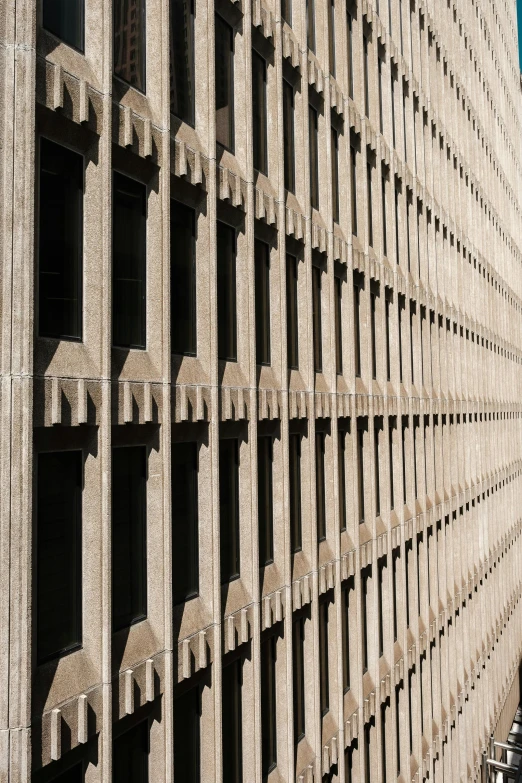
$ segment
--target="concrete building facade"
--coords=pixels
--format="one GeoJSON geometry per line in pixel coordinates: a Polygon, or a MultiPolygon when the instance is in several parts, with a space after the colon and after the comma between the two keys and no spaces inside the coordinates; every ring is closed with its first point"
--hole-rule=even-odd
{"type": "Polygon", "coordinates": [[[520,94],[515,0],[42,0],[3,0],[0,4],[2,82],[1,219],[0,783],[191,783],[477,781],[489,734],[506,737],[519,701],[519,663],[522,651],[521,583],[522,357],[520,94]]]}

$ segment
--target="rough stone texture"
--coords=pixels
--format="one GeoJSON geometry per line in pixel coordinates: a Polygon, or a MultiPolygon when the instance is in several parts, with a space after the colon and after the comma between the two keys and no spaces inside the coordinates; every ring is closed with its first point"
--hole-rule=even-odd
{"type": "Polygon", "coordinates": [[[346,3],[335,2],[336,78],[330,74],[328,46],[329,1],[316,0],[316,53],[307,50],[304,2],[294,1],[292,29],[282,20],[278,0],[216,0],[216,9],[235,25],[235,154],[215,146],[214,110],[214,3],[196,1],[196,120],[194,130],[170,116],[167,1],[147,2],[147,92],[145,96],[112,77],[112,3],[86,0],[85,56],[74,51],[40,28],[41,2],[4,0],[0,4],[1,220],[0,441],[0,782],[21,783],[84,745],[87,783],[110,782],[113,725],[130,712],[150,706],[150,781],[177,781],[173,756],[173,696],[178,683],[208,671],[202,693],[201,781],[221,783],[221,675],[223,655],[235,649],[243,656],[243,780],[261,782],[259,640],[268,627],[277,632],[277,766],[268,781],[369,781],[365,745],[373,780],[388,780],[477,781],[481,751],[493,731],[503,738],[516,708],[521,650],[521,411],[520,156],[521,120],[515,1],[459,0],[359,0],[353,3],[354,97],[349,98],[346,3]],[[32,657],[32,466],[35,449],[74,447],[84,449],[83,540],[83,649],[38,668],[32,657]],[[39,135],[64,143],[85,154],[84,343],[78,344],[35,338],[34,310],[36,183],[39,135]],[[111,443],[127,438],[148,444],[148,618],[125,633],[111,635],[111,443]],[[130,173],[148,184],[147,351],[111,350],[111,168],[130,173]],[[199,439],[200,595],[181,608],[171,606],[170,442],[189,436],[199,439]],[[197,207],[197,358],[170,356],[169,201],[171,194],[197,207]],[[241,578],[221,590],[219,570],[219,436],[234,431],[241,439],[241,578]],[[216,218],[238,227],[238,362],[225,365],[217,360],[216,218]],[[258,573],[256,446],[258,430],[274,434],[275,562],[258,573]],[[253,237],[271,245],[271,367],[255,367],[253,237]],[[252,168],[251,46],[268,58],[269,178],[252,168]],[[292,710],[292,616],[306,614],[306,737],[294,751],[292,710]],[[288,440],[294,430],[302,433],[303,552],[290,556],[288,440]],[[299,257],[299,371],[286,371],[286,251],[299,257]],[[283,175],[282,76],[295,83],[296,194],[285,193],[283,175]],[[316,540],[315,429],[326,431],[327,540],[316,540]],[[320,717],[318,611],[322,595],[328,601],[330,710],[320,717]],[[322,374],[313,373],[311,262],[322,266],[322,374]],[[319,108],[319,211],[309,207],[308,102],[319,108]],[[332,220],[330,117],[339,131],[340,223],[332,220]],[[362,377],[355,377],[352,276],[357,271],[361,288],[362,377]],[[350,690],[342,689],[342,590],[349,586],[350,690]],[[342,277],[342,375],[335,372],[334,275],[342,277]],[[361,571],[371,566],[367,608],[369,670],[362,675],[361,571]],[[339,530],[339,429],[346,430],[346,531],[339,530]],[[359,525],[356,435],[364,425],[364,524],[359,525]],[[352,234],[349,140],[357,146],[357,237],[352,234]],[[363,32],[369,33],[369,119],[364,110],[363,32]],[[376,514],[375,418],[380,425],[380,514],[376,514]],[[367,163],[372,163],[373,247],[369,247],[367,163]],[[390,297],[390,381],[386,361],[385,297],[390,297]],[[379,573],[382,577],[383,655],[379,656],[379,573]],[[371,295],[375,294],[375,378],[372,371],[371,295]],[[398,302],[404,302],[401,334],[403,377],[400,381],[398,302]],[[379,116],[378,52],[382,57],[382,128],[379,116]],[[381,198],[381,171],[387,184],[385,216],[381,198]],[[395,594],[392,574],[393,555],[398,555],[395,594]],[[396,594],[397,640],[392,632],[396,594]],[[389,418],[395,426],[389,453],[389,418]]]}

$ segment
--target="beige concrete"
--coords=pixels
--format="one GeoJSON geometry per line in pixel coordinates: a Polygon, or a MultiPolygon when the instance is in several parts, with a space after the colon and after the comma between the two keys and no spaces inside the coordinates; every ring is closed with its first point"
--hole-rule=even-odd
{"type": "Polygon", "coordinates": [[[1,322],[0,665],[0,783],[26,783],[34,772],[85,743],[86,783],[110,783],[113,725],[152,699],[150,781],[177,783],[173,754],[173,694],[177,683],[209,669],[203,693],[201,781],[221,781],[221,658],[233,648],[243,652],[243,783],[261,783],[259,648],[262,630],[277,624],[277,766],[268,783],[346,781],[345,749],[353,748],[353,781],[365,782],[364,741],[370,737],[371,781],[394,780],[476,781],[482,749],[494,731],[502,738],[514,712],[521,645],[521,374],[522,348],[520,95],[515,0],[353,0],[354,99],[349,98],[346,5],[336,0],[336,79],[328,71],[328,0],[316,0],[316,54],[306,47],[305,3],[293,0],[293,28],[281,20],[279,0],[196,0],[196,124],[190,129],[169,114],[168,0],[147,1],[147,95],[142,95],[112,76],[112,7],[108,0],[86,0],[85,56],[41,29],[41,2],[0,1],[2,143],[0,173],[1,322]],[[50,664],[36,668],[32,653],[32,456],[39,448],[72,444],[86,452],[83,504],[83,649],[50,664]],[[61,342],[34,337],[35,228],[39,135],[64,143],[85,154],[84,343],[61,342]],[[110,444],[128,430],[149,448],[148,515],[148,618],[127,633],[111,634],[110,444]],[[111,350],[111,168],[122,169],[148,184],[147,261],[147,351],[111,350]],[[200,440],[200,595],[181,608],[171,607],[170,446],[189,432],[200,440]],[[197,208],[197,358],[170,356],[169,207],[171,194],[197,208]],[[219,436],[234,431],[240,437],[241,578],[222,591],[219,570],[219,436]],[[217,360],[216,218],[238,228],[238,362],[225,365],[217,360]],[[214,115],[214,8],[235,25],[235,155],[216,146],[214,115]],[[275,431],[275,560],[260,576],[258,562],[256,445],[258,428],[275,431]],[[255,368],[253,244],[257,236],[271,243],[271,368],[255,368]],[[268,58],[268,178],[252,170],[251,46],[268,58]],[[306,737],[294,751],[292,683],[292,615],[306,613],[306,737]],[[302,456],[303,552],[290,557],[288,435],[297,429],[304,433],[302,456]],[[299,372],[286,370],[285,252],[299,257],[299,372]],[[283,172],[282,77],[295,84],[296,194],[285,193],[283,172]],[[317,545],[314,438],[317,425],[326,429],[327,538],[317,545]],[[323,593],[329,598],[330,711],[320,718],[318,608],[323,593]],[[322,265],[323,373],[313,373],[311,259],[322,265]],[[319,210],[309,208],[308,105],[319,107],[319,210]],[[350,691],[342,693],[342,589],[350,585],[350,691]],[[365,420],[365,524],[357,522],[356,430],[365,420]],[[354,377],[353,271],[362,274],[361,309],[362,374],[354,377]],[[339,531],[338,428],[346,429],[347,531],[339,531]],[[330,117],[339,133],[340,223],[332,221],[330,117]],[[369,666],[362,675],[361,569],[372,564],[368,606],[369,666]],[[334,272],[342,276],[343,375],[335,369],[334,272]],[[351,233],[350,139],[357,145],[357,237],[351,233]],[[385,425],[380,432],[380,516],[375,515],[374,417],[385,425]],[[370,118],[364,117],[363,32],[369,33],[370,118]],[[378,563],[383,568],[384,651],[378,656],[378,563]],[[376,296],[376,379],[371,376],[370,291],[376,296]],[[391,381],[386,378],[385,296],[391,296],[391,381]],[[372,163],[373,247],[368,246],[367,161],[372,163]],[[393,638],[392,557],[397,551],[397,642],[393,638]],[[389,417],[396,422],[392,444],[395,508],[390,508],[389,417]],[[377,50],[382,56],[383,129],[380,133],[377,50]],[[387,185],[385,250],[380,180],[383,166],[387,185]],[[399,376],[399,301],[404,301],[402,324],[403,380],[399,376]],[[386,759],[382,760],[382,704],[386,707],[386,759]],[[405,486],[403,482],[401,425],[405,423],[405,486]],[[141,703],[129,701],[132,683],[138,683],[141,703]],[[399,191],[396,245],[395,187],[399,191]],[[410,624],[405,621],[408,578],[410,624]]]}

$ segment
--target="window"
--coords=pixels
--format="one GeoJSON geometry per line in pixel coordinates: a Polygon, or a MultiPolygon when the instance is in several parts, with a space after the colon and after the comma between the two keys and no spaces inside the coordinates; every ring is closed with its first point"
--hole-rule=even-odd
{"type": "Polygon", "coordinates": [[[383,102],[382,79],[382,68],[383,62],[381,57],[378,57],[378,85],[379,107],[379,125],[380,133],[383,134],[384,132],[383,125],[384,127],[383,114],[383,102]]]}
{"type": "Polygon", "coordinates": [[[393,432],[395,427],[392,417],[389,421],[388,435],[389,455],[390,477],[390,507],[392,511],[395,505],[394,486],[394,473],[393,450],[393,432]]]}
{"type": "Polygon", "coordinates": [[[361,589],[362,609],[361,613],[362,637],[362,653],[363,673],[367,672],[369,659],[368,654],[368,592],[369,582],[371,575],[371,565],[361,571],[361,589]]]}
{"type": "Polygon", "coordinates": [[[350,184],[351,186],[351,212],[352,234],[357,236],[357,184],[356,175],[357,171],[356,158],[357,153],[355,147],[351,145],[350,150],[351,172],[350,184]]]}
{"type": "Polygon", "coordinates": [[[313,337],[314,359],[314,370],[318,373],[322,373],[322,329],[321,306],[321,269],[314,265],[312,268],[312,284],[313,288],[312,292],[313,304],[313,337]]]}
{"type": "Polygon", "coordinates": [[[401,763],[400,744],[401,740],[400,725],[400,691],[399,687],[395,687],[395,728],[396,750],[396,763],[397,773],[399,776],[401,769],[401,763]]]}
{"type": "Polygon", "coordinates": [[[295,192],[295,150],[294,127],[294,92],[293,88],[287,81],[283,81],[283,121],[284,127],[283,131],[284,151],[284,183],[287,190],[293,193],[295,192]]]}
{"type": "Polygon", "coordinates": [[[113,448],[112,455],[112,598],[113,630],[116,631],[142,620],[147,616],[147,563],[146,540],[146,451],[144,446],[113,448]]]}
{"type": "Polygon", "coordinates": [[[310,190],[311,206],[317,210],[319,207],[319,172],[318,149],[318,113],[314,107],[309,106],[309,142],[310,164],[310,190]]]}
{"type": "Polygon", "coordinates": [[[52,778],[52,783],[84,783],[85,777],[84,772],[83,763],[80,763],[71,768],[67,769],[64,773],[52,778]]]}
{"type": "Polygon", "coordinates": [[[307,45],[309,49],[313,52],[315,52],[315,11],[314,0],[306,0],[306,13],[307,35],[307,45]]]}
{"type": "Polygon", "coordinates": [[[269,246],[263,242],[255,239],[255,309],[256,331],[256,363],[263,365],[270,365],[271,361],[270,330],[270,253],[269,246]]]}
{"type": "Polygon", "coordinates": [[[379,654],[380,658],[384,652],[384,622],[383,599],[383,587],[385,563],[385,558],[381,558],[378,562],[377,566],[378,576],[378,632],[379,654]]]}
{"type": "Polygon", "coordinates": [[[170,59],[171,63],[170,76],[170,112],[190,125],[194,126],[195,118],[194,28],[194,0],[170,0],[170,59]]]}
{"type": "Polygon", "coordinates": [[[271,437],[258,437],[257,449],[258,465],[258,509],[259,531],[259,548],[260,568],[273,562],[274,556],[273,529],[273,442],[271,437]]]}
{"type": "Polygon", "coordinates": [[[339,481],[339,510],[340,528],[341,532],[346,530],[347,523],[346,514],[346,461],[345,457],[346,447],[346,431],[340,430],[338,434],[338,459],[339,481]]]}
{"type": "Polygon", "coordinates": [[[398,301],[398,331],[399,353],[399,375],[400,383],[403,384],[403,367],[402,344],[402,312],[404,308],[404,298],[399,296],[398,301]]]}
{"type": "Polygon", "coordinates": [[[383,172],[381,178],[381,185],[382,207],[382,214],[383,248],[383,253],[386,257],[388,253],[387,242],[387,226],[386,203],[386,176],[383,169],[383,172]]]}
{"type": "Polygon", "coordinates": [[[403,417],[402,422],[401,432],[402,438],[402,450],[401,448],[402,456],[403,492],[403,501],[405,505],[407,501],[407,492],[406,469],[406,447],[405,440],[406,430],[408,426],[407,417],[403,417]]]}
{"type": "Polygon", "coordinates": [[[364,96],[365,114],[368,119],[370,115],[369,94],[369,43],[368,36],[364,34],[363,39],[363,45],[364,67],[363,71],[364,85],[364,96]]]}
{"type": "Polygon", "coordinates": [[[172,582],[174,603],[178,603],[199,595],[199,549],[198,526],[198,444],[194,442],[173,443],[172,450],[172,543],[173,563],[172,582]]]}
{"type": "Polygon", "coordinates": [[[353,21],[351,13],[348,10],[347,15],[347,44],[348,66],[348,84],[349,96],[352,100],[354,96],[353,49],[353,21]]]}
{"type": "Polygon", "coordinates": [[[325,432],[316,432],[315,437],[316,475],[316,503],[317,525],[317,534],[319,542],[326,539],[326,499],[325,495],[326,491],[325,482],[325,432]]]}
{"type": "Polygon", "coordinates": [[[236,301],[236,237],[235,230],[231,227],[222,223],[217,222],[217,288],[218,310],[218,353],[220,360],[237,361],[237,324],[236,301]]]}
{"type": "Polygon", "coordinates": [[[302,615],[293,621],[293,637],[292,641],[293,655],[293,703],[294,725],[294,740],[296,744],[305,736],[305,694],[304,671],[304,651],[305,629],[305,619],[302,615]]]}
{"type": "Polygon", "coordinates": [[[387,779],[386,766],[387,768],[386,747],[386,725],[387,709],[388,703],[384,702],[381,706],[381,761],[382,783],[386,783],[387,779]]]}
{"type": "Polygon", "coordinates": [[[410,590],[411,564],[412,542],[411,540],[407,540],[405,546],[405,577],[406,599],[406,622],[408,628],[410,624],[410,590]]]}
{"type": "Polygon", "coordinates": [[[329,33],[329,67],[331,75],[334,77],[336,76],[336,65],[335,28],[335,0],[330,0],[330,13],[328,33],[329,33]]]}
{"type": "Polygon", "coordinates": [[[319,605],[319,651],[320,673],[320,702],[321,716],[323,716],[329,711],[329,673],[328,650],[328,601],[322,601],[319,605]]]}
{"type": "Polygon", "coordinates": [[[332,127],[331,130],[331,154],[332,176],[332,210],[333,220],[338,223],[340,218],[339,189],[338,163],[339,157],[339,135],[336,129],[332,127]]]}
{"type": "Polygon", "coordinates": [[[367,192],[368,214],[368,242],[370,247],[373,247],[373,215],[372,192],[372,165],[369,161],[367,164],[367,192]]]}
{"type": "Polygon", "coordinates": [[[395,243],[396,259],[396,263],[399,264],[400,262],[400,252],[399,229],[399,191],[397,185],[395,188],[395,243]]]}
{"type": "Polygon", "coordinates": [[[36,596],[37,658],[38,664],[82,646],[82,453],[66,451],[40,454],[37,463],[37,520],[36,543],[36,596]]]}
{"type": "Polygon", "coordinates": [[[196,219],[195,210],[172,199],[171,204],[171,347],[172,353],[196,356],[197,351],[196,326],[196,219]]]}
{"type": "Polygon", "coordinates": [[[364,523],[365,514],[364,491],[364,429],[362,423],[358,422],[357,435],[357,470],[358,492],[358,500],[359,520],[360,524],[364,523]]]}
{"type": "Polygon", "coordinates": [[[266,62],[256,51],[252,51],[252,58],[253,109],[253,160],[254,168],[267,175],[267,107],[266,84],[266,62]]]}
{"type": "Polygon", "coordinates": [[[281,13],[283,20],[287,22],[291,27],[292,23],[292,5],[291,0],[281,0],[281,13]]]}
{"type": "Polygon", "coordinates": [[[385,328],[386,350],[386,373],[387,381],[391,382],[391,358],[390,335],[390,319],[391,297],[391,292],[387,291],[385,295],[385,328]]]}
{"type": "Polygon", "coordinates": [[[113,65],[115,75],[127,82],[140,91],[145,92],[146,39],[145,34],[145,0],[134,0],[133,4],[135,13],[132,19],[135,29],[131,30],[131,20],[127,0],[113,0],[113,47],[114,61],[113,65]]]}
{"type": "Polygon", "coordinates": [[[217,14],[215,20],[215,89],[216,111],[216,141],[228,149],[232,150],[234,145],[234,113],[233,109],[234,99],[233,52],[233,29],[217,14]]]}
{"type": "Polygon", "coordinates": [[[277,639],[274,635],[261,644],[261,712],[262,734],[262,776],[266,776],[277,766],[277,737],[276,730],[277,724],[276,701],[276,673],[277,639]]]}
{"type": "Polygon", "coordinates": [[[398,637],[398,618],[397,595],[398,564],[400,556],[400,549],[398,548],[392,552],[392,589],[393,611],[393,627],[394,641],[397,641],[398,637]]]}
{"type": "Polygon", "coordinates": [[[83,253],[83,156],[41,137],[40,146],[39,245],[39,291],[38,312],[40,336],[82,340],[82,277],[83,253]]]}
{"type": "Polygon", "coordinates": [[[177,780],[181,779],[186,783],[200,783],[200,727],[201,705],[201,695],[200,686],[196,686],[174,699],[174,772],[177,780]]]}
{"type": "Polygon", "coordinates": [[[43,5],[43,27],[69,45],[83,52],[84,48],[84,0],[44,0],[43,5]]]}
{"type": "Polygon", "coordinates": [[[360,332],[360,286],[357,281],[354,284],[354,342],[355,364],[355,373],[357,377],[361,377],[361,355],[360,332]]]}
{"type": "Polygon", "coordinates": [[[375,510],[376,516],[379,516],[381,511],[380,504],[380,478],[379,467],[380,463],[379,450],[379,434],[381,427],[379,420],[376,420],[374,427],[374,470],[375,492],[375,510]]]}
{"type": "Polygon", "coordinates": [[[113,178],[113,273],[112,314],[113,344],[120,347],[145,349],[146,343],[146,186],[121,174],[115,172],[113,178]]]}
{"type": "Polygon", "coordinates": [[[242,768],[242,699],[241,695],[242,681],[242,659],[237,659],[224,667],[222,674],[222,723],[223,759],[223,780],[229,783],[241,783],[243,779],[242,768]]]}
{"type": "Polygon", "coordinates": [[[415,383],[415,373],[414,350],[414,323],[415,309],[415,305],[412,300],[410,303],[410,351],[411,373],[411,382],[413,386],[415,383]]]}
{"type": "Polygon", "coordinates": [[[222,439],[220,443],[219,455],[220,529],[221,582],[225,583],[239,577],[240,571],[240,550],[239,505],[239,445],[237,439],[222,439]]]}
{"type": "Polygon", "coordinates": [[[301,435],[295,433],[290,434],[289,445],[290,477],[290,514],[291,536],[291,547],[293,553],[301,550],[302,546],[302,529],[301,506],[301,435]]]}
{"type": "Polygon", "coordinates": [[[120,735],[113,740],[113,763],[112,778],[114,782],[124,781],[128,783],[149,783],[149,765],[148,761],[149,749],[149,730],[148,721],[144,720],[131,729],[120,735]]]}
{"type": "Polygon", "coordinates": [[[286,256],[286,282],[287,304],[287,337],[288,365],[289,369],[298,369],[299,365],[298,346],[298,335],[299,331],[298,314],[298,262],[296,257],[288,254],[286,256]]]}
{"type": "Polygon", "coordinates": [[[336,276],[334,279],[334,287],[335,299],[334,303],[335,311],[335,338],[336,360],[336,371],[338,375],[341,375],[343,371],[342,344],[342,282],[341,278],[336,276]]]}
{"type": "Polygon", "coordinates": [[[353,763],[353,756],[354,748],[355,747],[351,746],[344,751],[345,763],[345,783],[352,783],[353,777],[352,779],[353,763]]]}
{"type": "Polygon", "coordinates": [[[396,147],[396,133],[395,110],[395,80],[394,75],[392,70],[391,75],[391,103],[392,125],[392,140],[394,150],[396,147]]]}
{"type": "Polygon", "coordinates": [[[350,689],[350,633],[349,629],[350,611],[349,596],[350,587],[346,586],[342,591],[342,650],[343,682],[343,687],[345,693],[350,689]]]}
{"type": "Polygon", "coordinates": [[[375,291],[371,291],[370,296],[370,313],[371,335],[372,368],[372,378],[376,380],[377,374],[377,361],[376,338],[376,303],[377,295],[375,291]]]}

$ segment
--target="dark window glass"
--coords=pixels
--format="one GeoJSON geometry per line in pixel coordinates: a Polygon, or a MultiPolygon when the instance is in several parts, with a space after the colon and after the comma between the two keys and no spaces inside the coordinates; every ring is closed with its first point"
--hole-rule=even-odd
{"type": "Polygon", "coordinates": [[[371,292],[370,297],[370,313],[371,335],[372,368],[372,378],[376,380],[377,374],[377,362],[376,339],[376,293],[371,292]]]}
{"type": "Polygon", "coordinates": [[[315,52],[315,5],[314,0],[306,0],[306,12],[307,34],[307,45],[309,49],[313,52],[315,52]]]}
{"type": "Polygon", "coordinates": [[[355,360],[355,373],[357,377],[361,377],[361,356],[360,333],[360,287],[356,283],[354,286],[354,338],[355,360]]]}
{"type": "Polygon", "coordinates": [[[335,35],[335,4],[334,0],[330,0],[330,13],[328,33],[329,33],[329,64],[330,72],[335,78],[336,74],[336,58],[335,35]]]}
{"type": "Polygon", "coordinates": [[[43,27],[69,45],[83,52],[84,48],[84,0],[43,0],[43,27]]]}
{"type": "Polygon", "coordinates": [[[298,434],[291,434],[289,445],[290,475],[290,501],[291,535],[291,544],[292,552],[300,551],[302,547],[302,529],[301,506],[301,436],[298,434]]]}
{"type": "Polygon", "coordinates": [[[387,381],[391,381],[391,359],[390,336],[390,319],[391,297],[388,295],[386,295],[385,300],[385,327],[386,349],[386,367],[387,381]]]}
{"type": "Polygon", "coordinates": [[[388,253],[387,242],[387,226],[386,203],[386,178],[384,173],[381,178],[382,209],[382,213],[383,249],[383,253],[386,257],[388,253]]]}
{"type": "Polygon", "coordinates": [[[398,573],[397,568],[401,550],[397,549],[392,553],[392,588],[393,610],[393,627],[394,641],[397,641],[398,635],[398,618],[397,595],[397,579],[398,573]]]}
{"type": "Polygon", "coordinates": [[[410,203],[409,196],[407,196],[406,201],[406,227],[407,249],[408,271],[411,272],[411,256],[410,233],[410,203]]]}
{"type": "Polygon", "coordinates": [[[379,436],[380,426],[376,423],[374,430],[374,456],[375,488],[375,497],[376,515],[380,516],[380,491],[379,456],[379,436]]]}
{"type": "Polygon", "coordinates": [[[309,105],[309,142],[310,164],[310,189],[311,207],[319,209],[319,172],[318,149],[318,114],[315,108],[309,105]]]}
{"type": "Polygon", "coordinates": [[[294,127],[294,92],[293,88],[287,81],[283,81],[283,103],[284,147],[284,180],[285,188],[292,193],[295,192],[295,150],[294,127]]]}
{"type": "Polygon", "coordinates": [[[401,740],[400,723],[400,691],[397,686],[395,689],[395,728],[396,750],[396,760],[397,774],[399,775],[401,770],[400,745],[401,740]]]}
{"type": "Polygon", "coordinates": [[[223,781],[230,783],[242,783],[243,778],[242,769],[242,699],[241,695],[242,683],[242,661],[237,659],[223,669],[222,678],[222,721],[223,755],[223,781]]]}
{"type": "Polygon", "coordinates": [[[172,530],[173,572],[172,579],[174,604],[199,595],[199,552],[198,529],[198,444],[194,442],[174,443],[172,447],[172,530]]]}
{"type": "Polygon", "coordinates": [[[197,355],[196,327],[196,219],[195,210],[175,201],[171,201],[171,330],[172,352],[178,354],[197,355]]]}
{"type": "Polygon", "coordinates": [[[383,127],[383,103],[382,80],[382,60],[379,56],[378,61],[378,84],[379,106],[379,126],[381,135],[384,132],[383,127]]]}
{"type": "Polygon", "coordinates": [[[368,38],[365,34],[363,37],[363,44],[364,66],[363,70],[364,86],[364,93],[365,115],[369,118],[370,109],[369,104],[369,43],[368,38]]]}
{"type": "Polygon", "coordinates": [[[113,0],[113,52],[114,60],[113,65],[115,75],[127,82],[140,91],[145,92],[146,52],[145,19],[145,0],[133,0],[132,4],[125,0],[113,0]]]}
{"type": "Polygon", "coordinates": [[[352,746],[348,748],[344,751],[345,759],[345,783],[353,783],[353,778],[352,774],[353,770],[353,757],[354,747],[352,746]]]}
{"type": "Polygon", "coordinates": [[[185,783],[200,783],[200,731],[201,697],[199,686],[195,686],[174,700],[174,772],[176,779],[180,779],[185,783]]]}
{"type": "Polygon", "coordinates": [[[381,705],[381,763],[382,779],[382,783],[386,783],[387,779],[386,768],[386,726],[387,706],[386,702],[381,705]]]}
{"type": "Polygon", "coordinates": [[[190,125],[194,125],[195,99],[194,44],[194,0],[170,0],[170,105],[171,113],[190,125]]]}
{"type": "Polygon", "coordinates": [[[289,369],[298,369],[299,364],[298,345],[298,335],[299,331],[298,320],[298,262],[296,257],[288,254],[286,256],[286,281],[287,303],[287,337],[288,365],[289,369]]]}
{"type": "Polygon", "coordinates": [[[393,146],[395,150],[396,144],[396,136],[395,113],[395,80],[392,72],[391,77],[391,102],[392,124],[392,134],[393,146]]]}
{"type": "Polygon", "coordinates": [[[356,171],[357,173],[356,157],[357,153],[355,147],[351,146],[350,148],[351,174],[350,182],[351,186],[351,213],[352,231],[353,235],[357,236],[357,188],[356,171]]]}
{"type": "Polygon", "coordinates": [[[359,520],[361,524],[364,522],[365,513],[364,494],[364,430],[360,425],[357,430],[357,465],[358,497],[359,520]]]}
{"type": "Polygon", "coordinates": [[[326,539],[326,498],[325,475],[325,432],[316,432],[315,439],[316,473],[316,503],[317,525],[317,531],[318,541],[322,541],[326,539]]]}
{"type": "Polygon", "coordinates": [[[119,173],[114,173],[113,184],[113,289],[112,293],[113,305],[113,345],[129,348],[145,348],[146,342],[146,186],[119,173]]]}
{"type": "Polygon", "coordinates": [[[42,336],[81,340],[82,336],[82,277],[83,255],[83,157],[42,137],[40,147],[39,249],[39,334],[42,336]]]}
{"type": "Polygon", "coordinates": [[[147,721],[143,721],[113,740],[113,767],[112,780],[116,783],[149,783],[149,765],[148,761],[149,749],[149,727],[147,721]]]}
{"type": "Polygon", "coordinates": [[[283,19],[291,26],[292,24],[292,5],[291,0],[281,0],[281,14],[283,19]]]}
{"type": "Polygon", "coordinates": [[[218,309],[218,354],[220,359],[232,361],[237,361],[237,323],[236,300],[236,236],[233,228],[222,223],[217,222],[217,287],[218,309]]]}
{"type": "Polygon", "coordinates": [[[322,372],[322,329],[321,306],[321,271],[319,267],[313,265],[312,270],[312,282],[313,288],[312,293],[313,303],[313,337],[314,359],[314,368],[315,372],[322,372]]]}
{"type": "Polygon", "coordinates": [[[408,628],[410,624],[410,572],[412,545],[412,541],[410,540],[405,543],[405,577],[406,599],[406,619],[408,628]]]}
{"type": "Polygon", "coordinates": [[[255,309],[256,331],[256,364],[270,365],[271,361],[270,328],[270,255],[269,246],[263,242],[255,239],[255,309]]]}
{"type": "Polygon", "coordinates": [[[414,317],[415,311],[413,303],[410,303],[410,352],[411,374],[411,382],[413,386],[415,383],[415,374],[414,351],[414,317]]]}
{"type": "Polygon", "coordinates": [[[38,455],[37,478],[36,587],[37,659],[39,663],[81,646],[82,640],[82,453],[78,451],[42,454],[38,455]]]}
{"type": "Polygon", "coordinates": [[[83,764],[78,764],[71,768],[70,768],[63,773],[57,776],[52,778],[52,783],[84,783],[85,777],[83,768],[83,764]]]}
{"type": "Polygon", "coordinates": [[[271,437],[259,437],[257,446],[258,466],[258,509],[259,531],[259,548],[260,568],[273,562],[274,555],[273,532],[273,443],[271,437]]]}
{"type": "Polygon", "coordinates": [[[147,614],[147,569],[146,536],[146,449],[142,446],[114,448],[112,452],[112,580],[113,630],[119,630],[145,618],[147,614]]]}
{"type": "Polygon", "coordinates": [[[352,100],[354,95],[353,60],[353,32],[352,28],[353,24],[352,15],[347,11],[347,44],[348,66],[348,84],[349,96],[352,100]]]}
{"type": "Polygon", "coordinates": [[[232,151],[234,144],[234,90],[233,29],[217,14],[215,20],[215,89],[216,111],[216,141],[232,151]]]}
{"type": "Polygon", "coordinates": [[[334,304],[335,310],[335,337],[336,359],[336,370],[337,374],[342,374],[343,370],[342,345],[342,280],[338,277],[334,277],[335,300],[334,304]]]}
{"type": "Polygon", "coordinates": [[[272,636],[261,645],[261,710],[262,732],[262,775],[266,777],[277,764],[277,738],[276,729],[277,725],[276,702],[276,666],[277,644],[276,636],[272,636]]]}
{"type": "Polygon", "coordinates": [[[399,264],[400,262],[400,246],[399,223],[399,194],[397,186],[395,189],[395,241],[396,259],[396,263],[399,264]]]}
{"type": "Polygon", "coordinates": [[[346,431],[339,431],[338,438],[338,459],[339,481],[339,510],[340,528],[341,532],[346,530],[346,462],[345,458],[346,444],[346,431]]]}
{"type": "Polygon", "coordinates": [[[266,175],[268,170],[267,161],[267,106],[266,83],[267,72],[266,62],[256,51],[252,51],[252,78],[253,100],[253,162],[254,168],[266,175]]]}
{"type": "Polygon", "coordinates": [[[399,353],[399,369],[400,383],[403,383],[403,377],[402,342],[402,312],[404,308],[403,302],[399,296],[398,305],[398,331],[399,353]]]}
{"type": "Polygon", "coordinates": [[[305,630],[304,625],[305,621],[304,617],[300,617],[293,621],[293,700],[294,726],[294,740],[296,744],[305,736],[305,694],[304,671],[304,646],[305,630]]]}
{"type": "Polygon", "coordinates": [[[329,711],[329,673],[328,650],[328,603],[324,600],[319,606],[319,638],[320,678],[320,703],[321,715],[323,716],[329,711]]]}
{"type": "Polygon", "coordinates": [[[361,613],[362,637],[362,651],[363,673],[365,673],[368,669],[368,612],[368,584],[371,574],[371,566],[364,569],[361,573],[361,587],[362,609],[361,613]]]}
{"type": "Polygon", "coordinates": [[[240,573],[240,540],[239,517],[239,447],[237,439],[225,439],[220,441],[219,459],[220,509],[220,537],[221,559],[221,581],[224,583],[238,577],[240,573]]]}
{"type": "Polygon", "coordinates": [[[332,211],[334,221],[339,222],[340,215],[339,192],[338,160],[339,156],[338,143],[338,133],[335,128],[332,127],[331,132],[331,153],[332,175],[332,211]]]}
{"type": "Polygon", "coordinates": [[[342,590],[342,614],[343,656],[343,688],[345,692],[350,689],[350,643],[349,620],[349,588],[347,587],[342,590]]]}
{"type": "Polygon", "coordinates": [[[389,453],[390,475],[390,506],[393,511],[395,505],[394,486],[394,473],[393,450],[393,434],[394,426],[390,419],[389,430],[389,453]]]}
{"type": "Polygon", "coordinates": [[[384,568],[385,563],[384,558],[378,561],[378,605],[378,632],[379,652],[379,656],[382,656],[384,651],[384,628],[383,605],[383,590],[384,568]]]}
{"type": "Polygon", "coordinates": [[[371,762],[371,750],[370,746],[371,738],[372,728],[371,724],[366,724],[364,728],[364,767],[365,773],[364,778],[367,783],[371,783],[371,775],[372,771],[371,762]]]}
{"type": "Polygon", "coordinates": [[[413,457],[414,479],[414,498],[417,499],[418,497],[418,487],[417,464],[417,436],[419,427],[417,422],[418,418],[414,416],[413,437],[412,441],[413,447],[413,457]]]}
{"type": "Polygon", "coordinates": [[[373,215],[372,192],[372,167],[371,163],[367,163],[367,192],[368,214],[368,238],[369,246],[373,248],[373,215]]]}

